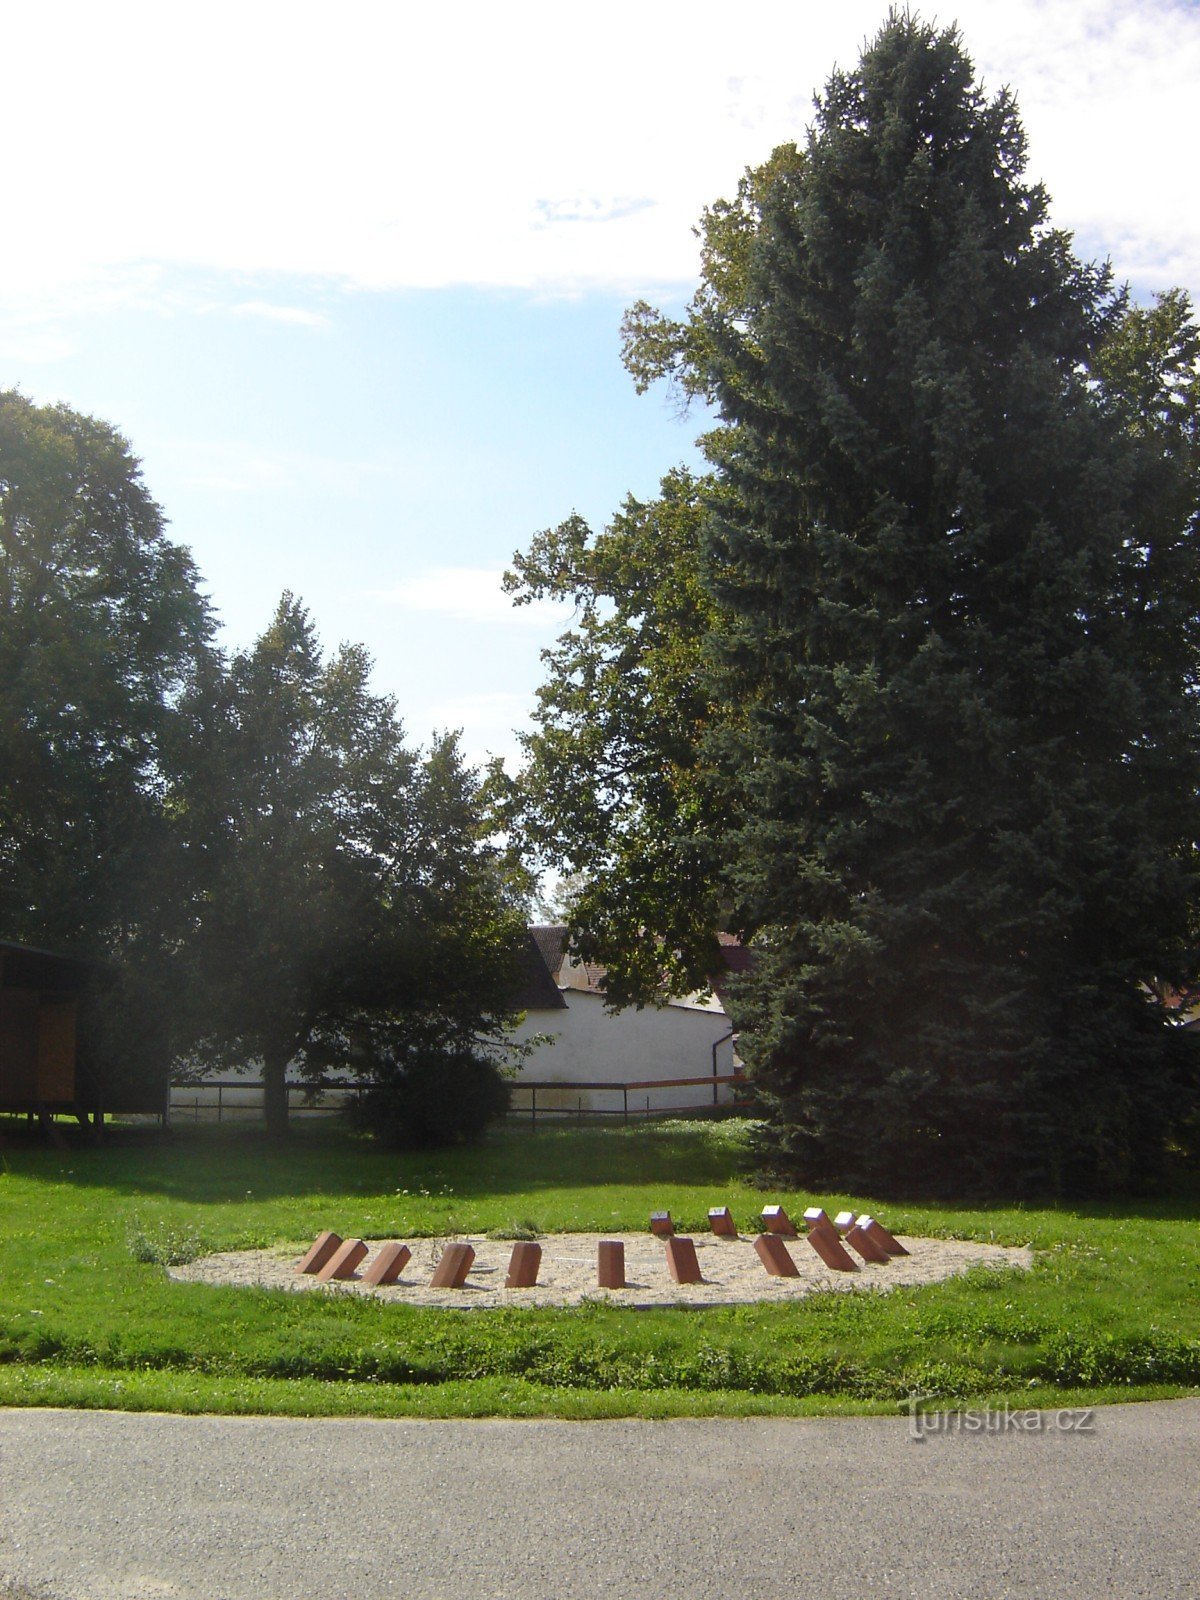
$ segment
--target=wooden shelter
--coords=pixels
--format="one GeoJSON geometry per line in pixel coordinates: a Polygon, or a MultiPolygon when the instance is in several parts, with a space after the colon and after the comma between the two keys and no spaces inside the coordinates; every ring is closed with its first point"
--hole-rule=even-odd
{"type": "Polygon", "coordinates": [[[0,1112],[76,1112],[81,1098],[77,1083],[77,1032],[79,997],[89,977],[88,963],[6,941],[0,941],[0,1112]]]}
{"type": "Polygon", "coordinates": [[[48,1125],[57,1114],[92,1122],[98,1134],[106,1114],[150,1114],[166,1118],[168,1088],[165,1070],[159,1083],[109,1082],[88,1046],[88,996],[112,982],[114,975],[108,966],[0,939],[0,1114],[34,1114],[48,1125]]]}

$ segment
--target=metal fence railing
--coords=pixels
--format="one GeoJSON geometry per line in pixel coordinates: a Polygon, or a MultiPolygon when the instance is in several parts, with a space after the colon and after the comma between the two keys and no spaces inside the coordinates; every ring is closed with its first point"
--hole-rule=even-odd
{"type": "MultiPolygon", "coordinates": [[[[239,1079],[205,1079],[190,1083],[174,1084],[170,1087],[169,1115],[200,1120],[222,1120],[264,1115],[264,1087],[261,1080],[239,1079]]],[[[296,1083],[286,1083],[289,1115],[326,1114],[342,1110],[348,1101],[362,1094],[364,1085],[337,1080],[324,1080],[314,1086],[296,1083]]]]}
{"type": "Polygon", "coordinates": [[[527,1116],[535,1127],[539,1118],[582,1118],[594,1116],[616,1118],[626,1123],[635,1118],[707,1114],[744,1108],[746,1081],[741,1073],[680,1078],[624,1081],[535,1081],[521,1078],[514,1081],[509,1116],[527,1116]],[[657,1097],[664,1091],[682,1088],[701,1088],[712,1091],[712,1097],[671,1104],[660,1104],[657,1097]],[[743,1093],[725,1097],[719,1093],[722,1085],[737,1085],[743,1093]],[[603,1104],[590,1103],[596,1096],[602,1097],[603,1104]],[[518,1104],[518,1096],[527,1096],[525,1104],[518,1104]]]}
{"type": "MultiPolygon", "coordinates": [[[[717,1113],[745,1107],[746,1080],[740,1073],[670,1079],[569,1081],[514,1079],[509,1118],[527,1118],[534,1127],[540,1119],[606,1117],[627,1123],[634,1119],[717,1113]],[[665,1092],[685,1088],[705,1090],[705,1094],[685,1101],[663,1101],[665,1092]],[[725,1086],[734,1086],[731,1094],[722,1093],[725,1086]]],[[[197,1121],[260,1118],[264,1113],[264,1089],[260,1079],[205,1079],[170,1086],[169,1115],[197,1121]]],[[[315,1086],[287,1083],[289,1115],[318,1115],[338,1112],[363,1092],[365,1084],[325,1079],[315,1086]]]]}

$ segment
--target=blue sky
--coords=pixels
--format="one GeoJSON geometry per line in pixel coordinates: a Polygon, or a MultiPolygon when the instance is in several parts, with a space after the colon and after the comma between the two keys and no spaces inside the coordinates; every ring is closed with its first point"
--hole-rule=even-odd
{"type": "MultiPolygon", "coordinates": [[[[50,1],[0,14],[10,155],[0,269],[0,385],[103,415],[129,437],[177,538],[191,546],[232,645],[252,639],[286,586],[305,598],[326,641],[364,640],[417,741],[436,727],[461,726],[469,752],[512,751],[558,619],[510,610],[497,578],[515,548],[574,509],[600,523],[629,491],[646,497],[670,465],[694,460],[698,419],[679,418],[666,395],[637,396],[619,363],[617,324],[632,297],[681,306],[695,277],[695,217],[780,139],[802,136],[814,91],[836,60],[848,65],[886,13],[883,3],[747,0],[737,17],[716,3],[611,4],[590,13],[517,0],[506,11],[467,0],[442,17],[406,3],[208,5],[203,11],[114,0],[102,8],[50,1]]],[[[954,12],[988,87],[1014,86],[1030,137],[1030,163],[1085,255],[1109,256],[1140,297],[1175,283],[1200,291],[1200,184],[1194,159],[1194,99],[1200,76],[1200,6],[1173,1],[965,0],[954,12]]]]}

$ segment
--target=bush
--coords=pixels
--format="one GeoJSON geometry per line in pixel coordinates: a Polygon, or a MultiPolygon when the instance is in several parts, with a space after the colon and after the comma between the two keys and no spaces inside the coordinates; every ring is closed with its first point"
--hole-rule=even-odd
{"type": "Polygon", "coordinates": [[[468,1142],[479,1137],[488,1125],[506,1114],[511,1094],[498,1066],[466,1049],[441,1049],[425,1046],[409,1050],[387,1062],[350,1110],[352,1122],[390,1148],[428,1148],[468,1142]]]}

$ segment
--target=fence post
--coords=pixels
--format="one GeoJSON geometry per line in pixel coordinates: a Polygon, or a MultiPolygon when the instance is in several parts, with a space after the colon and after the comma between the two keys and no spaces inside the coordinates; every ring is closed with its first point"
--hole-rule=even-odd
{"type": "Polygon", "coordinates": [[[531,1095],[531,1129],[536,1128],[536,1100],[537,1090],[535,1085],[530,1089],[531,1095]]]}
{"type": "Polygon", "coordinates": [[[623,1122],[628,1125],[629,1118],[628,1097],[628,1090],[627,1085],[622,1084],[623,1106],[623,1122]]]}

